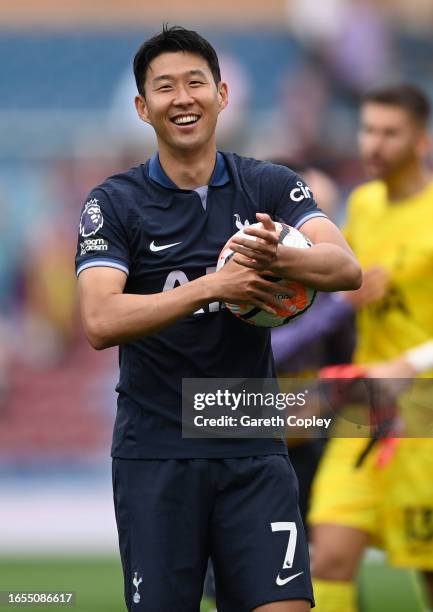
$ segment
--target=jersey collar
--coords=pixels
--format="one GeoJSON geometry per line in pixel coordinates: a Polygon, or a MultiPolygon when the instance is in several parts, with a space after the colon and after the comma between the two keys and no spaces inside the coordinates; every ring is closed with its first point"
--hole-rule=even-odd
{"type": "MultiPolygon", "coordinates": [[[[149,160],[148,172],[150,178],[165,188],[178,190],[179,189],[175,183],[169,178],[163,169],[160,162],[158,153],[155,153],[149,160]]],[[[229,182],[230,178],[228,171],[226,162],[223,155],[218,151],[217,151],[215,167],[209,182],[209,186],[221,186],[229,182]]]]}

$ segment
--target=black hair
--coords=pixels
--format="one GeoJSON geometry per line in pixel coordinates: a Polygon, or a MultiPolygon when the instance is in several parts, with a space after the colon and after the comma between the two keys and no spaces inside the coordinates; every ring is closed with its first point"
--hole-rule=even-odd
{"type": "Polygon", "coordinates": [[[409,84],[400,84],[400,85],[378,88],[370,91],[365,94],[362,99],[362,104],[373,102],[393,106],[397,106],[407,111],[416,122],[423,125],[427,125],[429,121],[431,110],[431,106],[428,98],[424,92],[416,86],[409,84]]]}
{"type": "Polygon", "coordinates": [[[204,58],[207,62],[217,86],[221,80],[221,76],[218,58],[215,50],[210,43],[196,32],[179,26],[168,27],[164,25],[163,30],[158,34],[143,43],[138,50],[134,58],[133,67],[137,88],[139,93],[144,96],[144,86],[147,70],[151,61],[161,54],[167,52],[190,52],[198,55],[204,58]]]}

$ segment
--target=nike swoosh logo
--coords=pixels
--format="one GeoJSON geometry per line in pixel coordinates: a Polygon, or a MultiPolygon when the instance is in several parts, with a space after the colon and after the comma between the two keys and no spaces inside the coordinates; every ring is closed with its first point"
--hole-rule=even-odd
{"type": "Polygon", "coordinates": [[[304,573],[302,571],[298,573],[288,577],[289,578],[281,579],[279,575],[279,573],[276,579],[276,583],[278,586],[282,586],[288,583],[289,582],[304,573]]]}
{"type": "Polygon", "coordinates": [[[152,252],[156,252],[164,250],[180,244],[182,243],[180,242],[179,242],[163,245],[158,245],[160,246],[155,245],[154,241],[152,241],[152,242],[150,245],[150,249],[152,252]]]}

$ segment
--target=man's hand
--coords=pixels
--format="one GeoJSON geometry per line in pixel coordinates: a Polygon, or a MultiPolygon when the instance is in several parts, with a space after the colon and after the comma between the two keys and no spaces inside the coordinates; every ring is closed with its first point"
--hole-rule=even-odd
{"type": "Polygon", "coordinates": [[[235,236],[228,245],[236,254],[233,259],[237,263],[243,266],[260,271],[270,270],[277,259],[277,253],[279,234],[277,231],[274,223],[268,214],[264,213],[256,213],[257,220],[262,223],[263,228],[257,228],[249,226],[245,227],[243,231],[247,235],[255,237],[256,240],[245,238],[241,236],[235,236]]]}
{"type": "Polygon", "coordinates": [[[375,379],[375,388],[380,394],[381,403],[388,401],[390,404],[395,403],[400,394],[402,393],[410,386],[412,379],[416,376],[416,372],[412,365],[403,356],[387,362],[382,362],[370,365],[366,367],[366,378],[375,379]]]}
{"type": "Polygon", "coordinates": [[[374,302],[381,300],[386,294],[389,287],[390,275],[382,266],[374,266],[363,273],[363,281],[360,289],[355,291],[345,292],[341,294],[344,299],[349,302],[355,311],[356,311],[374,302]]]}
{"type": "Polygon", "coordinates": [[[259,272],[249,266],[241,265],[235,261],[235,257],[232,257],[219,271],[204,278],[205,282],[212,284],[212,295],[217,299],[236,304],[251,304],[260,308],[273,315],[277,314],[274,308],[286,310],[290,312],[280,300],[275,296],[282,293],[293,298],[294,292],[282,287],[276,282],[269,280],[265,277],[270,275],[269,270],[259,272]]]}

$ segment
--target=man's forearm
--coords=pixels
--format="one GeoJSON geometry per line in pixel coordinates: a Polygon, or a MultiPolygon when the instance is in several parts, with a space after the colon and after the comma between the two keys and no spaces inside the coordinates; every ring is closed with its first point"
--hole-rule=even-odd
{"type": "Polygon", "coordinates": [[[278,246],[278,255],[276,264],[272,268],[273,272],[284,278],[301,282],[309,286],[322,291],[352,290],[359,288],[362,280],[362,275],[358,264],[352,255],[341,247],[330,243],[319,243],[308,249],[302,249],[282,246],[278,246]]]}
{"type": "Polygon", "coordinates": [[[206,277],[201,277],[193,281],[166,292],[147,295],[114,293],[104,299],[102,303],[86,304],[87,312],[83,312],[83,321],[87,336],[91,344],[95,349],[99,350],[127,342],[151,334],[185,316],[191,314],[199,308],[213,300],[211,289],[206,277]]]}

